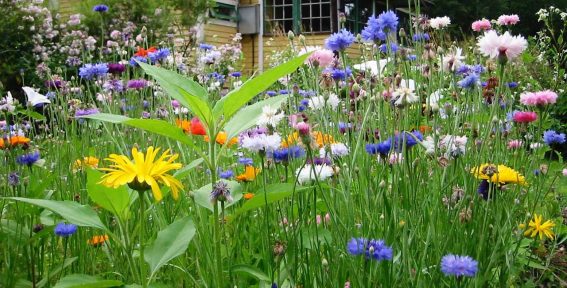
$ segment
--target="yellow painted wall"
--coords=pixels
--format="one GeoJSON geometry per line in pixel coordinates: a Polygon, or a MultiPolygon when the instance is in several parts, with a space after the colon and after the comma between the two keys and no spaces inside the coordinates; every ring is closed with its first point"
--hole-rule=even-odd
{"type": "Polygon", "coordinates": [[[232,39],[237,32],[237,28],[225,25],[214,23],[209,23],[204,27],[205,33],[204,32],[205,37],[204,42],[208,44],[211,44],[216,46],[220,46],[224,44],[231,43],[232,39]]]}

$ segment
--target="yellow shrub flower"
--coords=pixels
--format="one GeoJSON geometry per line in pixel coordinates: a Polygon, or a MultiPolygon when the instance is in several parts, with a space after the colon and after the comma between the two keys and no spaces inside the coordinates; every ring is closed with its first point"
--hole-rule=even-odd
{"type": "Polygon", "coordinates": [[[155,201],[159,201],[163,198],[160,184],[170,187],[174,199],[178,199],[180,191],[183,187],[179,180],[175,179],[172,175],[166,173],[172,170],[180,169],[183,165],[173,162],[178,158],[178,154],[172,154],[167,150],[156,160],[160,148],[149,147],[145,155],[134,147],[132,150],[133,161],[126,156],[122,155],[112,154],[106,160],[114,163],[108,168],[99,169],[108,173],[102,176],[100,183],[108,187],[116,188],[126,184],[131,188],[138,191],[144,191],[151,188],[155,201]]]}
{"type": "MultiPolygon", "coordinates": [[[[552,220],[547,220],[542,225],[543,219],[542,215],[534,214],[533,219],[529,222],[528,227],[524,232],[524,236],[528,236],[533,238],[539,235],[539,239],[543,239],[544,236],[550,239],[554,239],[554,234],[552,230],[555,224],[552,220]]],[[[524,224],[520,224],[520,229],[525,229],[526,225],[524,224]]]]}

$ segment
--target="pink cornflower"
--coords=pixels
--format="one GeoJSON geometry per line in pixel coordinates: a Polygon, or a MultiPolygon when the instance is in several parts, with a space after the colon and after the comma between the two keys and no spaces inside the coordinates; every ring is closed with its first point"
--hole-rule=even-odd
{"type": "Polygon", "coordinates": [[[520,95],[520,102],[525,105],[530,106],[541,106],[549,104],[552,104],[556,103],[558,96],[556,93],[550,90],[546,90],[544,91],[534,92],[530,92],[524,93],[520,95]]]}
{"type": "Polygon", "coordinates": [[[512,15],[503,15],[499,16],[497,20],[497,24],[503,26],[516,25],[520,20],[518,15],[514,14],[512,15]]]}
{"type": "Polygon", "coordinates": [[[516,149],[520,148],[523,144],[524,143],[520,140],[510,140],[507,145],[508,149],[516,149]]]}
{"type": "Polygon", "coordinates": [[[314,51],[311,55],[310,55],[306,61],[306,64],[309,63],[315,66],[326,68],[327,67],[334,61],[334,55],[333,51],[326,49],[322,49],[314,51]]]}
{"type": "Polygon", "coordinates": [[[513,113],[513,120],[518,123],[528,123],[537,120],[537,113],[533,112],[525,111],[527,112],[520,111],[513,113]]]}
{"type": "Polygon", "coordinates": [[[493,59],[500,56],[504,56],[508,59],[513,59],[520,55],[527,47],[528,44],[525,38],[521,36],[513,36],[508,32],[506,32],[502,35],[498,35],[496,31],[491,30],[486,32],[479,40],[477,44],[481,53],[482,54],[493,59]]]}
{"type": "Polygon", "coordinates": [[[563,176],[566,176],[567,178],[567,168],[563,169],[562,172],[563,176]]]}
{"type": "Polygon", "coordinates": [[[488,20],[483,18],[482,20],[478,20],[473,22],[471,26],[474,32],[480,32],[486,30],[490,30],[491,28],[491,22],[488,20]]]}

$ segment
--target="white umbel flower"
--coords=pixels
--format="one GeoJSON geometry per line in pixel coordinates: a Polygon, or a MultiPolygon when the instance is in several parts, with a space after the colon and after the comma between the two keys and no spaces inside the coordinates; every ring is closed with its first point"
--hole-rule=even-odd
{"type": "Polygon", "coordinates": [[[319,181],[324,181],[334,175],[334,171],[331,166],[325,165],[315,165],[307,164],[302,168],[298,168],[296,171],[296,176],[300,184],[308,183],[308,182],[316,180],[315,174],[316,175],[319,181]],[[315,169],[316,174],[314,172],[315,169]]]}
{"type": "Polygon", "coordinates": [[[260,126],[264,127],[269,126],[276,127],[279,122],[286,116],[283,112],[278,113],[278,109],[270,106],[264,106],[262,109],[262,113],[257,123],[260,126]]]}

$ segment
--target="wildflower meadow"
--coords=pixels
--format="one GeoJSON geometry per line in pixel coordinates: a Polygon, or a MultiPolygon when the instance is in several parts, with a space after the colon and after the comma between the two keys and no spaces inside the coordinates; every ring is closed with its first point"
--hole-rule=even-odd
{"type": "Polygon", "coordinates": [[[0,11],[10,11],[12,34],[23,39],[10,44],[30,55],[4,59],[0,50],[0,67],[16,76],[0,80],[0,156],[0,287],[511,287],[567,287],[567,185],[565,100],[567,51],[563,45],[567,12],[553,6],[536,12],[544,28],[535,36],[520,35],[514,28],[522,19],[512,11],[495,19],[477,19],[456,36],[449,16],[421,14],[419,5],[410,5],[410,14],[392,8],[370,15],[358,34],[346,28],[342,13],[338,15],[341,27],[316,44],[301,33],[285,32],[285,47],[266,56],[270,60],[263,69],[243,70],[242,35],[231,35],[227,43],[216,45],[198,41],[197,33],[151,29],[164,12],[157,11],[142,24],[119,19],[105,20],[116,7],[102,3],[90,7],[89,15],[56,16],[40,1],[0,1],[0,11]],[[36,71],[19,70],[5,63],[32,62],[36,71]]]}

